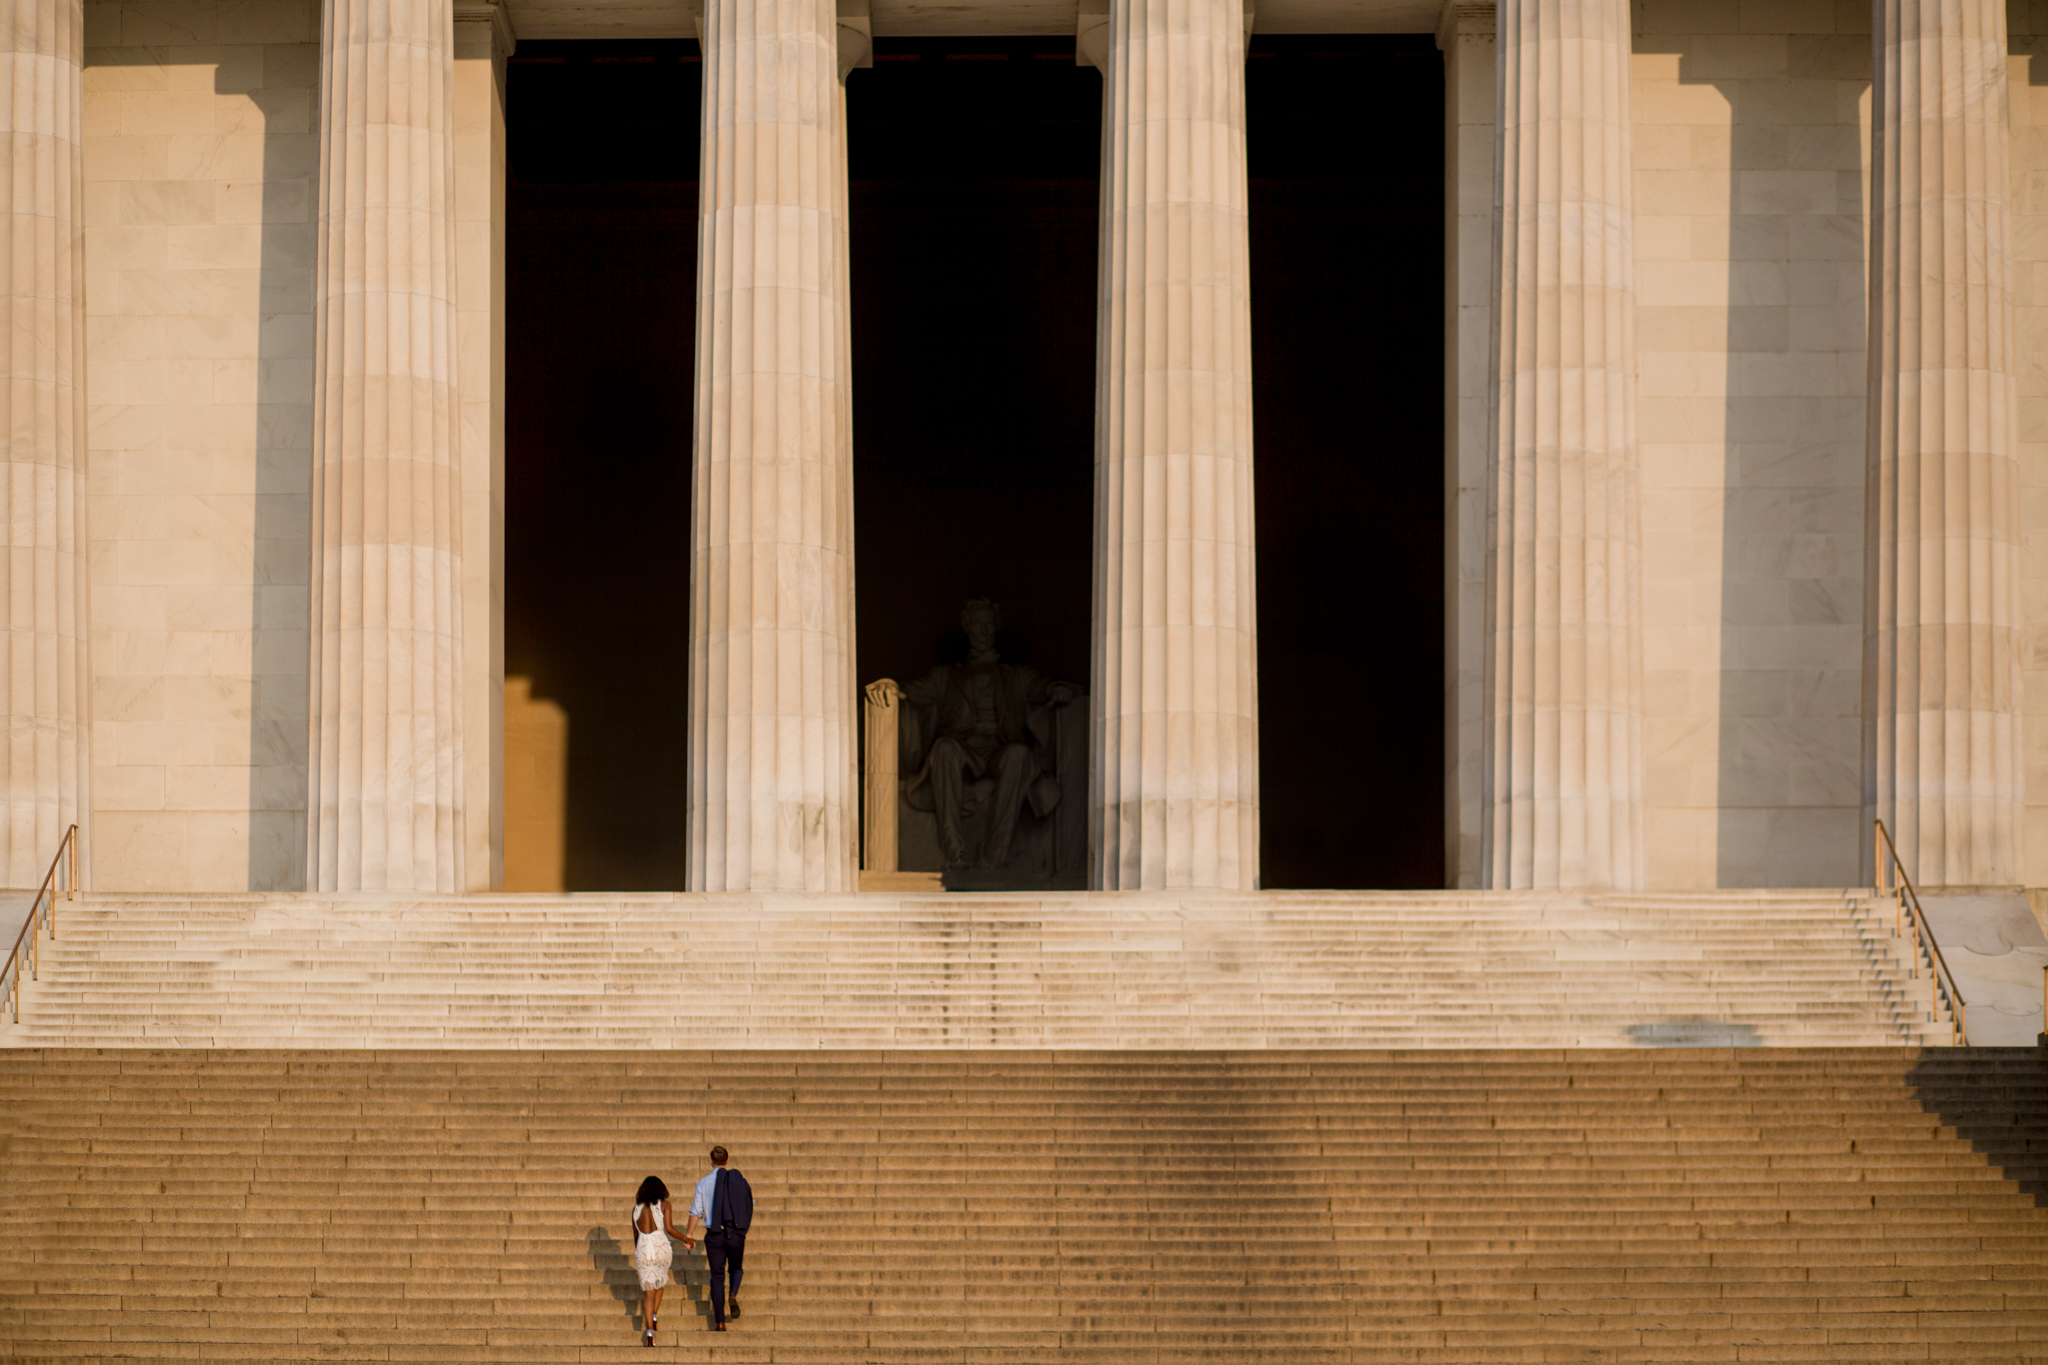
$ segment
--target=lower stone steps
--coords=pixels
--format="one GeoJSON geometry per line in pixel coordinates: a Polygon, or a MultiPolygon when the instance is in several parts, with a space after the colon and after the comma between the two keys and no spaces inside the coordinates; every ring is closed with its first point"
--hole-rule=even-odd
{"type": "Polygon", "coordinates": [[[0,1051],[0,1356],[10,1360],[204,1359],[548,1362],[644,1358],[852,1365],[942,1362],[1539,1362],[2048,1361],[2048,1069],[2033,1051],[1892,1049],[1123,1052],[488,1052],[0,1051]],[[760,1197],[743,1319],[726,1335],[704,1333],[703,1260],[680,1253],[656,1351],[640,1348],[625,1218],[634,1183],[652,1171],[685,1191],[712,1140],[730,1145],[760,1197]]]}

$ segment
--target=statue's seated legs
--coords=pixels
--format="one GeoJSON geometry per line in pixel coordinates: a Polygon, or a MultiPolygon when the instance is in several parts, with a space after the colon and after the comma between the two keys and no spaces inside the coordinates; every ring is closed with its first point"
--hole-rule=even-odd
{"type": "Polygon", "coordinates": [[[964,784],[969,777],[991,776],[996,782],[987,813],[986,833],[978,862],[985,867],[998,866],[1008,857],[1019,814],[1029,787],[1040,770],[1029,746],[1018,744],[1003,745],[979,755],[956,739],[941,737],[933,743],[928,759],[941,852],[949,866],[967,862],[967,852],[960,827],[964,784]]]}
{"type": "Polygon", "coordinates": [[[999,867],[1007,860],[1018,820],[1030,783],[1040,770],[1029,746],[1013,743],[997,750],[988,765],[995,775],[997,783],[990,811],[990,821],[983,851],[983,866],[999,867]]]}

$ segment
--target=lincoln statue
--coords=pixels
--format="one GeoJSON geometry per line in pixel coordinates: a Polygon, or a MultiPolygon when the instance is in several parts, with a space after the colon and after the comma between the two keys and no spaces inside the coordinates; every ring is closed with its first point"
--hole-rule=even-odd
{"type": "MultiPolygon", "coordinates": [[[[1051,681],[1031,667],[1002,662],[993,644],[1002,623],[1001,606],[984,596],[968,600],[959,617],[970,647],[964,663],[939,665],[903,689],[912,711],[932,717],[932,735],[907,792],[913,807],[934,811],[941,853],[948,867],[965,865],[970,857],[960,824],[974,809],[976,779],[991,779],[984,839],[973,863],[982,868],[998,868],[1008,859],[1020,812],[1027,801],[1037,817],[1047,816],[1061,798],[1060,787],[1047,771],[1053,767],[1049,737],[1033,732],[1032,708],[1068,705],[1079,693],[1072,684],[1051,681]]],[[[908,736],[910,752],[919,752],[925,736],[908,736]]]]}

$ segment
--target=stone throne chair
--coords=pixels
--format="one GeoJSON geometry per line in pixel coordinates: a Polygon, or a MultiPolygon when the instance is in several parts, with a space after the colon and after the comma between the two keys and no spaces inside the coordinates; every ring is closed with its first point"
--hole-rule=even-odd
{"type": "MultiPolygon", "coordinates": [[[[1031,707],[1026,721],[1042,771],[1029,790],[1008,858],[999,867],[944,868],[930,782],[917,781],[936,733],[936,707],[912,704],[894,679],[881,679],[864,689],[863,872],[872,873],[918,872],[944,875],[948,890],[1082,890],[1087,886],[1088,700],[1085,691],[1064,707],[1045,703],[1031,707]]],[[[985,817],[996,781],[986,775],[968,783],[961,827],[970,863],[979,863],[989,822],[985,817]]]]}

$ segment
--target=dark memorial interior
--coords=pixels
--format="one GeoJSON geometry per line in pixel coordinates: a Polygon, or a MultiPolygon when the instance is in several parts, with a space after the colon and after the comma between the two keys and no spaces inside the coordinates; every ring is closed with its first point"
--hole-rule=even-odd
{"type": "MultiPolygon", "coordinates": [[[[1428,37],[1256,38],[1247,68],[1260,648],[1263,884],[1270,887],[1428,887],[1443,884],[1442,130],[1440,57],[1428,37]]],[[[859,679],[910,678],[965,653],[958,604],[983,592],[1004,604],[1003,655],[1086,687],[1089,677],[1095,310],[1101,82],[1063,39],[883,40],[848,88],[859,679]]],[[[509,70],[506,667],[569,714],[567,880],[570,890],[679,889],[685,882],[689,518],[699,77],[694,43],[524,43],[509,70]]]]}
{"type": "Polygon", "coordinates": [[[1441,56],[1430,36],[1258,37],[1250,45],[1247,88],[1261,754],[1261,884],[1273,888],[1424,888],[1444,885],[1443,157],[1441,56]]]}
{"type": "Polygon", "coordinates": [[[966,655],[959,606],[969,596],[988,594],[1004,608],[999,646],[1005,658],[1086,688],[1090,659],[1095,286],[1101,81],[1093,69],[1075,66],[1071,39],[885,40],[877,41],[874,67],[852,72],[848,88],[859,673],[862,679],[909,678],[966,655]]]}
{"type": "Polygon", "coordinates": [[[557,702],[569,717],[564,886],[570,890],[674,890],[686,887],[690,476],[694,385],[694,319],[700,70],[694,43],[522,42],[508,69],[506,671],[532,678],[534,696],[557,702]]]}

